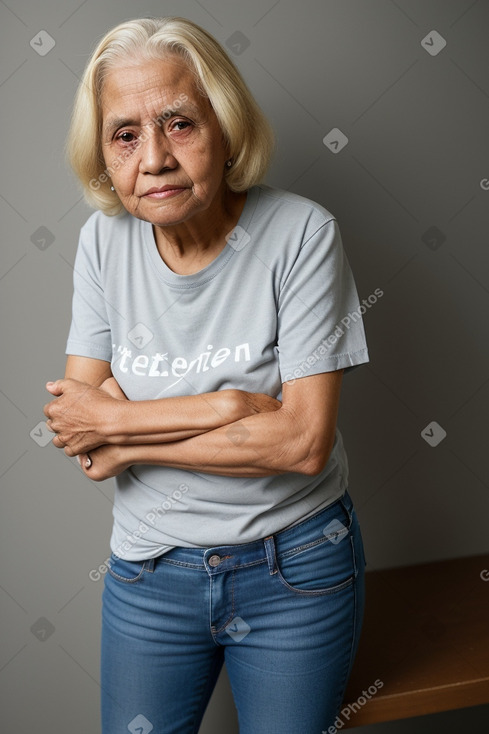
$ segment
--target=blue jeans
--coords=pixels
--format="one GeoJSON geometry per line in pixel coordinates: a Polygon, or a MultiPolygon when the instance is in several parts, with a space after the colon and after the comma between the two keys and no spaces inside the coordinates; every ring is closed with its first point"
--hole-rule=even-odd
{"type": "Polygon", "coordinates": [[[158,558],[138,562],[126,561],[112,555],[103,593],[102,660],[102,718],[104,734],[196,734],[224,661],[227,669],[237,709],[241,734],[320,734],[332,726],[343,698],[358,643],[363,618],[365,557],[360,529],[351,498],[347,492],[330,506],[299,524],[261,540],[245,544],[207,548],[176,548],[158,558]]]}

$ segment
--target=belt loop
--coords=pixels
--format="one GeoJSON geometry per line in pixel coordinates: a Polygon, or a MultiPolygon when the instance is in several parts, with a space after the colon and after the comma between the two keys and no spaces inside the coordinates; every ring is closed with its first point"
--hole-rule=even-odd
{"type": "Polygon", "coordinates": [[[340,502],[347,516],[348,526],[349,528],[352,522],[353,502],[351,497],[348,492],[347,488],[344,493],[340,499],[340,502]]]}
{"type": "Polygon", "coordinates": [[[265,547],[270,575],[273,575],[277,573],[276,553],[274,537],[273,535],[264,539],[264,543],[265,547]]]}

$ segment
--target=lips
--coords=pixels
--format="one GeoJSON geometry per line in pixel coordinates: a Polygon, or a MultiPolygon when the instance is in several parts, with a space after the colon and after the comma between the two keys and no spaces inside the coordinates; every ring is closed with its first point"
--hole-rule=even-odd
{"type": "Polygon", "coordinates": [[[186,187],[175,185],[168,184],[162,187],[153,187],[146,191],[143,196],[156,199],[167,198],[171,196],[175,195],[185,190],[186,187]]]}

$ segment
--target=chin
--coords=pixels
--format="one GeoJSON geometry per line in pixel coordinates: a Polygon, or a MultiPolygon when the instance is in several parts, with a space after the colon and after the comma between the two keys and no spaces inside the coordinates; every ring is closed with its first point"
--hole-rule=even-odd
{"type": "Polygon", "coordinates": [[[155,226],[163,227],[168,226],[175,226],[191,218],[195,212],[187,210],[158,211],[156,208],[152,211],[146,208],[144,212],[140,211],[136,216],[149,222],[155,226]]]}
{"type": "Polygon", "coordinates": [[[135,215],[140,217],[146,219],[156,225],[163,226],[175,225],[187,220],[207,207],[202,202],[188,199],[181,202],[172,202],[144,201],[135,215]]]}

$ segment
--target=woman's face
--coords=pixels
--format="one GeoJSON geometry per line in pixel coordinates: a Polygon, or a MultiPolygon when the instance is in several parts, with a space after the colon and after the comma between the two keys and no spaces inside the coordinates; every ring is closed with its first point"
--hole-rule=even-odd
{"type": "Polygon", "coordinates": [[[195,85],[194,77],[186,65],[176,56],[164,60],[142,61],[136,64],[121,65],[108,73],[102,91],[102,147],[105,163],[122,204],[134,216],[160,226],[169,226],[179,224],[208,208],[217,196],[222,196],[225,189],[224,174],[227,151],[216,116],[208,100],[200,95],[195,85]]]}

